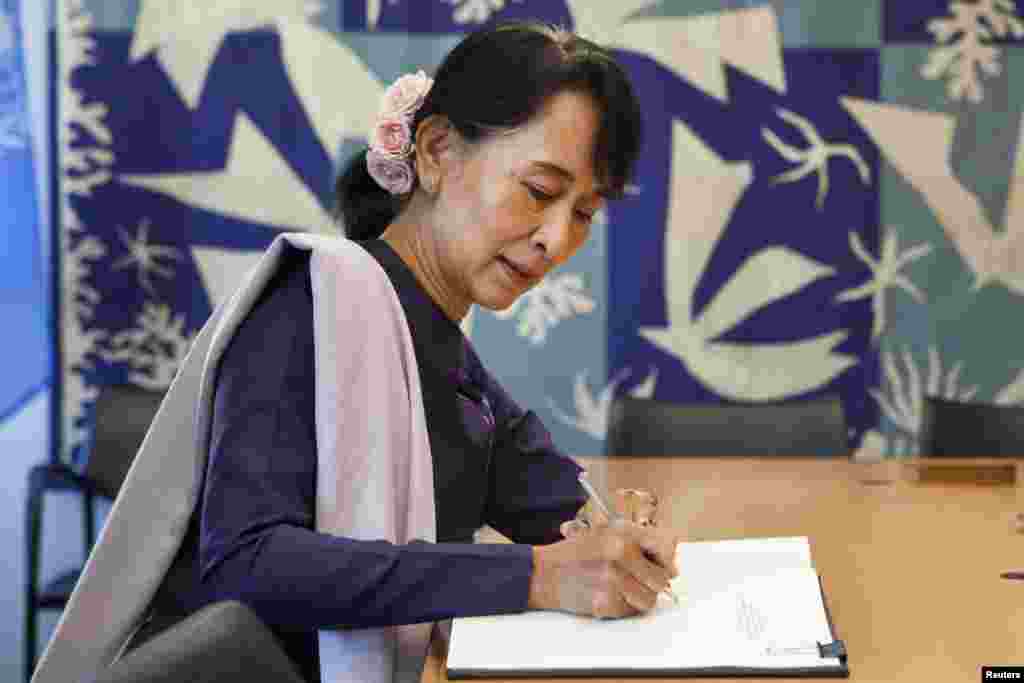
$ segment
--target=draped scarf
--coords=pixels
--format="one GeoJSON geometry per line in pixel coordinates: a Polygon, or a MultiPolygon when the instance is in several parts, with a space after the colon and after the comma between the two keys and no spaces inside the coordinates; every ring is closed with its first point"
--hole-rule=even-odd
{"type": "MultiPolygon", "coordinates": [[[[201,329],[176,374],[136,456],[55,631],[37,667],[32,683],[60,683],[91,678],[115,661],[140,621],[183,541],[199,497],[209,450],[215,371],[230,340],[284,260],[285,249],[311,250],[310,269],[314,304],[315,428],[317,447],[316,526],[318,532],[366,540],[386,540],[400,545],[415,539],[436,541],[433,472],[415,352],[401,303],[384,269],[361,247],[348,239],[303,233],[279,234],[230,300],[217,308],[201,329]]],[[[432,623],[364,629],[342,628],[318,631],[322,682],[406,683],[419,680],[429,643],[432,623]]]]}

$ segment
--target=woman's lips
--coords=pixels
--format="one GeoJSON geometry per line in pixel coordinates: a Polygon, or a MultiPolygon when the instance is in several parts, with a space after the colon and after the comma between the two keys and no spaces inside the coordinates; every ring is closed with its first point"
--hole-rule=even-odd
{"type": "Polygon", "coordinates": [[[534,279],[529,273],[523,270],[513,262],[500,255],[497,260],[501,263],[505,271],[512,280],[520,284],[528,284],[534,279]]]}

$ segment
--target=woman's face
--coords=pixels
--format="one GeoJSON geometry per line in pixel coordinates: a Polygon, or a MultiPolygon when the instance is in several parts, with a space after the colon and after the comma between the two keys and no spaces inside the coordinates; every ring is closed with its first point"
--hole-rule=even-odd
{"type": "Polygon", "coordinates": [[[594,170],[593,148],[600,115],[589,95],[566,91],[552,97],[544,108],[525,125],[513,131],[494,135],[468,147],[444,173],[436,206],[442,274],[449,285],[468,300],[493,310],[502,310],[576,252],[589,236],[591,218],[603,203],[594,170]]]}

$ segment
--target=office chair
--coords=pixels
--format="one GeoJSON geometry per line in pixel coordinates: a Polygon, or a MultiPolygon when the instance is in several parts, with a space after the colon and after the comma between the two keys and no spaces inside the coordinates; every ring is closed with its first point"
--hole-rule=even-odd
{"type": "Polygon", "coordinates": [[[812,456],[823,457],[846,456],[850,453],[842,404],[837,396],[782,403],[736,404],[674,403],[622,396],[613,401],[605,453],[610,456],[705,456],[709,457],[812,456]]]}
{"type": "Polygon", "coordinates": [[[920,439],[920,452],[922,456],[967,458],[974,457],[992,458],[1005,457],[1024,457],[1024,407],[962,402],[935,397],[926,397],[923,406],[920,439]]]}
{"type": "Polygon", "coordinates": [[[62,463],[54,462],[35,466],[29,471],[26,507],[26,528],[27,578],[25,590],[24,650],[26,682],[30,680],[35,667],[37,651],[37,619],[39,611],[45,609],[64,609],[82,571],[81,566],[60,575],[40,588],[39,577],[44,494],[55,491],[73,491],[81,494],[84,541],[84,559],[88,558],[96,537],[94,503],[96,496],[111,500],[116,497],[121,485],[164,396],[164,392],[148,390],[134,385],[114,385],[101,388],[95,408],[94,440],[84,472],[80,473],[62,463]]]}
{"type": "Polygon", "coordinates": [[[261,619],[248,607],[238,601],[222,601],[208,605],[120,657],[96,679],[95,683],[248,683],[255,681],[274,683],[304,683],[275,636],[261,619]]]}

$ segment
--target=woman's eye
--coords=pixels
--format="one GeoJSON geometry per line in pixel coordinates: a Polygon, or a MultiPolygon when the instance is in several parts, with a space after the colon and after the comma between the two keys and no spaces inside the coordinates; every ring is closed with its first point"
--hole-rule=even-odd
{"type": "Polygon", "coordinates": [[[527,189],[533,198],[538,201],[550,201],[554,196],[533,185],[526,184],[527,189]]]}
{"type": "Polygon", "coordinates": [[[578,216],[583,222],[589,223],[593,220],[594,214],[584,211],[577,211],[578,216]]]}

